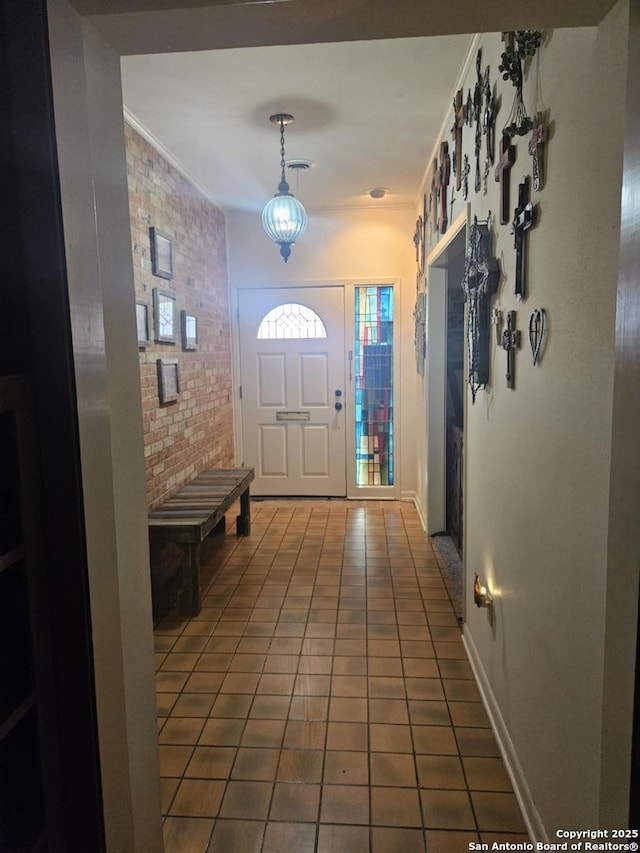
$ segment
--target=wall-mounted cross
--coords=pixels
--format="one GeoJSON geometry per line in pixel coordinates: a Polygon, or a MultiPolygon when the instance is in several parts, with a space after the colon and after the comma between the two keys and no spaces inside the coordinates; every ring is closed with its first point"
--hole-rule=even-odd
{"type": "Polygon", "coordinates": [[[438,223],[440,235],[446,232],[448,226],[447,193],[450,180],[451,163],[450,156],[448,152],[448,142],[443,141],[440,146],[440,164],[436,179],[439,192],[440,206],[438,223]]]}
{"type": "Polygon", "coordinates": [[[514,293],[518,299],[524,299],[526,295],[526,233],[535,223],[537,205],[533,205],[529,199],[529,177],[525,176],[519,187],[518,207],[516,208],[512,225],[512,231],[514,235],[514,244],[516,251],[516,269],[514,293]]]}
{"type": "Polygon", "coordinates": [[[434,158],[432,168],[432,175],[430,191],[430,202],[429,206],[431,227],[432,232],[437,232],[438,228],[438,200],[439,196],[438,183],[438,163],[437,158],[434,158]]]}
{"type": "Polygon", "coordinates": [[[469,186],[468,177],[470,170],[470,166],[469,159],[467,153],[464,156],[462,172],[463,192],[463,197],[465,201],[468,199],[469,190],[469,186]]]}
{"type": "Polygon", "coordinates": [[[530,139],[528,145],[528,151],[533,156],[532,175],[533,191],[539,191],[544,185],[544,144],[547,140],[548,132],[547,126],[544,123],[542,113],[537,113],[534,122],[530,139]]]}
{"type": "Polygon", "coordinates": [[[516,324],[516,311],[507,311],[507,326],[502,335],[502,348],[507,352],[507,367],[506,378],[507,388],[515,389],[515,350],[520,348],[521,332],[515,328],[516,324]]]}
{"type": "Polygon", "coordinates": [[[493,165],[495,157],[495,133],[496,103],[493,88],[490,82],[489,71],[489,66],[485,72],[484,99],[483,133],[487,135],[486,148],[486,156],[488,161],[493,165]]]}
{"type": "Polygon", "coordinates": [[[473,125],[474,110],[473,103],[473,99],[472,94],[469,88],[468,92],[465,110],[465,118],[466,124],[470,127],[474,126],[473,125]]]}
{"type": "Polygon", "coordinates": [[[500,220],[501,224],[508,224],[510,220],[510,171],[515,161],[515,154],[516,150],[510,141],[510,137],[503,135],[500,150],[500,155],[495,172],[495,180],[500,183],[500,220]]]}
{"type": "Polygon", "coordinates": [[[455,153],[457,163],[456,174],[456,189],[459,191],[461,187],[461,172],[460,165],[462,162],[462,130],[464,126],[466,117],[466,107],[463,101],[463,89],[457,91],[453,106],[454,108],[454,125],[452,129],[455,133],[456,155],[455,153]]]}
{"type": "Polygon", "coordinates": [[[476,63],[477,80],[474,89],[473,101],[474,107],[474,119],[476,124],[475,135],[475,177],[474,188],[477,193],[481,188],[481,179],[480,158],[482,139],[482,113],[484,93],[484,78],[481,71],[482,53],[482,47],[477,50],[476,63]]]}

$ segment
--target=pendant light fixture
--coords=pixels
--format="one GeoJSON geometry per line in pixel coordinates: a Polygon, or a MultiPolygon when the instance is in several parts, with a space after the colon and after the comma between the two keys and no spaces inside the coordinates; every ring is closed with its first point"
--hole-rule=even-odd
{"type": "Polygon", "coordinates": [[[293,195],[285,178],[285,162],[284,127],[294,122],[293,116],[288,114],[275,114],[269,117],[271,122],[280,126],[281,157],[281,180],[278,186],[278,192],[266,204],[262,213],[262,221],[265,232],[280,248],[280,254],[286,264],[291,252],[291,247],[303,233],[306,227],[307,215],[304,207],[293,195]]]}

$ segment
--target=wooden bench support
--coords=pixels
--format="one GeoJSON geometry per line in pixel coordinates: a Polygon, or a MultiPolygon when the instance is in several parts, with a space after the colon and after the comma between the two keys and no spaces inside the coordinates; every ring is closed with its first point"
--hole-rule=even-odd
{"type": "Polygon", "coordinates": [[[251,531],[250,506],[250,499],[249,488],[247,491],[242,494],[240,500],[240,513],[236,519],[236,532],[238,536],[249,536],[251,531]]]}
{"type": "Polygon", "coordinates": [[[250,535],[250,484],[254,478],[254,469],[240,469],[216,469],[203,472],[173,495],[161,506],[151,512],[148,518],[151,556],[151,574],[154,617],[165,615],[169,607],[169,589],[177,587],[178,602],[181,615],[196,616],[201,609],[200,575],[200,544],[211,531],[225,532],[225,513],[240,498],[240,513],[236,519],[236,532],[238,536],[250,535]]]}

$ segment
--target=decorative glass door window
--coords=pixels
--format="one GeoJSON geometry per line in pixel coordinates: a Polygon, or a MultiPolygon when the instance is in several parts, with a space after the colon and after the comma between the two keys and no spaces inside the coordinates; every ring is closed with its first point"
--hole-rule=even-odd
{"type": "Polygon", "coordinates": [[[264,317],[258,329],[257,338],[266,340],[285,339],[299,339],[326,338],[327,334],[325,326],[321,318],[311,309],[301,304],[295,303],[289,303],[280,305],[268,312],[264,317]]]}
{"type": "Polygon", "coordinates": [[[357,486],[392,486],[394,482],[393,429],[393,323],[394,319],[393,286],[356,286],[355,291],[355,334],[354,357],[355,399],[356,481],[357,486]]]}

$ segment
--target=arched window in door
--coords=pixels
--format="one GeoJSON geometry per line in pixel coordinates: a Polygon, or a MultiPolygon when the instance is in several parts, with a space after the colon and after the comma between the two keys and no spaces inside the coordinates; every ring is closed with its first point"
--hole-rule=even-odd
{"type": "Polygon", "coordinates": [[[269,340],[284,339],[302,339],[327,338],[326,328],[321,318],[311,309],[299,303],[285,303],[274,308],[267,313],[261,322],[258,329],[257,338],[269,340]]]}

